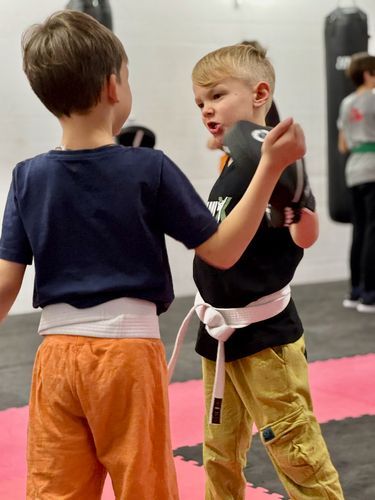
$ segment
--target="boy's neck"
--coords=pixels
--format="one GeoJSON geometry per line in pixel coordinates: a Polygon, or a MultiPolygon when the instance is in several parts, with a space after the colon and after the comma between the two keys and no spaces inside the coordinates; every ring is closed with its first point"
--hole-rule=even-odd
{"type": "Polygon", "coordinates": [[[266,115],[268,111],[265,111],[265,107],[261,105],[261,107],[253,109],[253,116],[251,121],[256,124],[262,127],[266,127],[266,115]]]}
{"type": "Polygon", "coordinates": [[[69,117],[64,117],[59,119],[62,129],[62,135],[59,147],[62,149],[74,150],[87,149],[92,149],[111,144],[116,144],[112,134],[111,122],[102,116],[96,116],[95,113],[89,113],[84,115],[73,114],[69,117]]]}

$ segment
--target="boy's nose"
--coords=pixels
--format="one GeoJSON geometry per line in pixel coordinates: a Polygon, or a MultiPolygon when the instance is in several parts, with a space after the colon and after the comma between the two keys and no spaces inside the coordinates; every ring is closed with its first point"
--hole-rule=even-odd
{"type": "Polygon", "coordinates": [[[205,105],[202,110],[202,113],[204,117],[211,116],[213,115],[214,111],[211,105],[205,105]]]}

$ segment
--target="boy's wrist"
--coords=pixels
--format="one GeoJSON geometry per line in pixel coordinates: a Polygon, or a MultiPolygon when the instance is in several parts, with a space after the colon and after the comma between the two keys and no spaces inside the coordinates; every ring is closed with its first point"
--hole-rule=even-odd
{"type": "Polygon", "coordinates": [[[261,158],[257,168],[257,171],[264,173],[268,182],[272,183],[275,187],[277,183],[283,170],[283,168],[275,162],[273,156],[265,153],[261,158]]]}

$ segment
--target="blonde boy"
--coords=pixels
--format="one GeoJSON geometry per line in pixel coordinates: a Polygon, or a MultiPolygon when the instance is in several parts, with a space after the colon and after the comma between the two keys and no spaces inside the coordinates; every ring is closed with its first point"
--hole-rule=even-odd
{"type": "MultiPolygon", "coordinates": [[[[194,278],[205,308],[210,306],[224,318],[232,318],[225,346],[225,377],[223,401],[214,397],[220,370],[219,360],[223,341],[219,342],[219,354],[217,359],[218,342],[215,338],[215,326],[201,321],[195,350],[202,356],[206,404],[205,433],[203,456],[206,473],[206,500],[229,499],[244,500],[246,482],[243,473],[251,440],[252,427],[255,422],[270,458],[290,498],[297,500],[312,498],[342,499],[343,495],[336,470],[333,466],[318,424],[313,412],[308,381],[307,365],[302,325],[290,294],[289,284],[303,255],[303,249],[312,245],[318,237],[318,219],[316,213],[304,207],[313,199],[311,192],[307,201],[302,195],[298,207],[294,204],[290,219],[283,220],[282,227],[273,227],[265,213],[252,240],[238,261],[229,269],[223,271],[214,268],[197,255],[194,260],[194,278]],[[212,424],[222,409],[221,424],[212,424]],[[244,324],[241,319],[254,317],[244,324]],[[234,328],[237,320],[240,327],[234,328]]],[[[195,100],[201,111],[202,121],[215,140],[221,144],[226,141],[225,133],[243,120],[257,124],[263,135],[266,115],[271,104],[275,81],[274,70],[264,51],[248,45],[236,45],[219,49],[204,56],[194,67],[192,75],[195,100]]],[[[209,197],[209,204],[215,217],[223,224],[229,219],[240,202],[257,164],[252,164],[254,141],[249,134],[249,161],[230,161],[214,185],[209,197]]]]}

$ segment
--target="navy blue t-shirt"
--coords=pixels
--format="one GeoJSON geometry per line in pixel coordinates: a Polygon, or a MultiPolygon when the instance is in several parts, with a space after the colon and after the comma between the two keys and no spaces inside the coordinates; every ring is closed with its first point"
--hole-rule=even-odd
{"type": "Polygon", "coordinates": [[[79,308],[89,307],[123,296],[148,300],[156,303],[159,314],[166,310],[174,298],[172,282],[165,241],[165,234],[181,242],[188,248],[194,248],[206,241],[217,229],[217,223],[186,177],[170,159],[160,151],[144,148],[129,148],[117,145],[88,150],[50,151],[19,163],[15,168],[5,210],[0,245],[0,258],[19,263],[30,264],[34,258],[36,274],[34,288],[33,307],[63,302],[79,308]]]}

